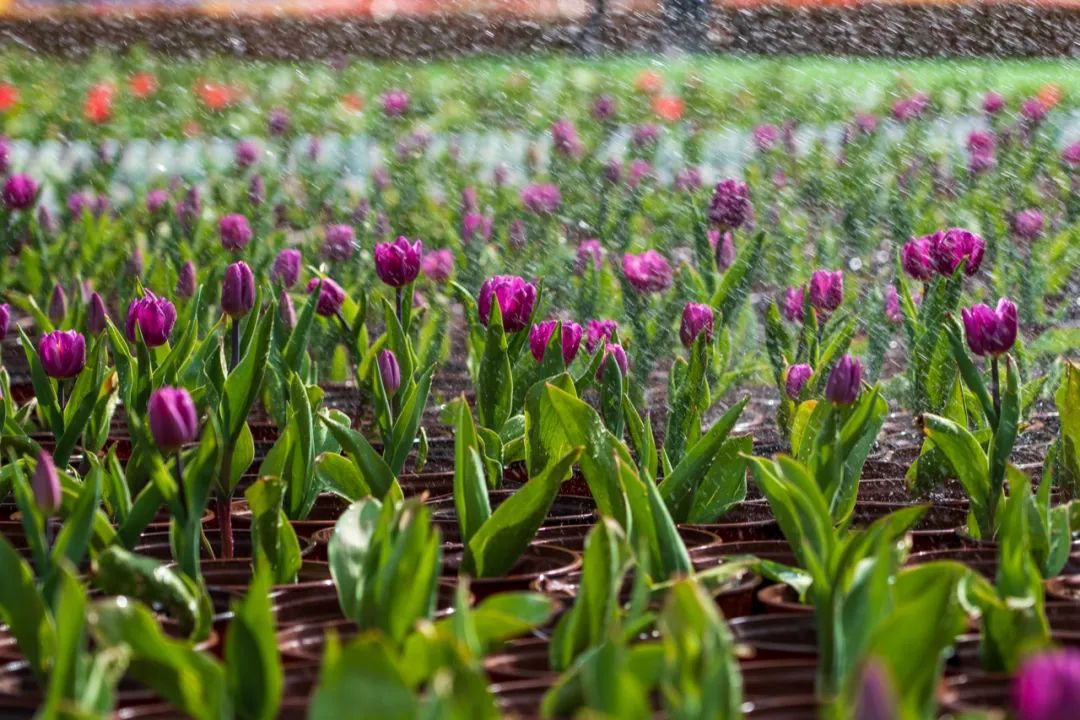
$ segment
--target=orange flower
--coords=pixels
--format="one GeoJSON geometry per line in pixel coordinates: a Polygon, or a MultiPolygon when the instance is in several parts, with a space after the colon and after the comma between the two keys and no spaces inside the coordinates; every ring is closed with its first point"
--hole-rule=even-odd
{"type": "Polygon", "coordinates": [[[197,91],[203,102],[209,109],[216,110],[221,110],[232,104],[239,96],[238,91],[233,87],[223,84],[215,83],[208,81],[201,81],[197,87],[197,91]]]}
{"type": "Polygon", "coordinates": [[[671,122],[676,121],[681,118],[685,105],[683,100],[677,96],[657,96],[652,101],[652,108],[655,114],[664,120],[671,122]]]}
{"type": "Polygon", "coordinates": [[[1048,110],[1058,105],[1063,98],[1063,91],[1061,87],[1055,84],[1046,84],[1039,88],[1037,92],[1037,97],[1048,110]]]}
{"type": "Polygon", "coordinates": [[[20,98],[18,89],[13,85],[9,83],[0,83],[0,112],[6,112],[15,106],[18,102],[20,98]]]}
{"type": "Polygon", "coordinates": [[[657,71],[651,70],[643,70],[636,76],[635,83],[635,88],[639,91],[649,94],[657,94],[662,90],[664,82],[662,76],[657,71]]]}
{"type": "Polygon", "coordinates": [[[341,100],[343,106],[348,110],[355,112],[361,112],[365,106],[365,102],[363,97],[356,93],[346,93],[341,100]]]}
{"type": "Polygon", "coordinates": [[[155,76],[149,73],[136,73],[129,79],[129,88],[133,96],[139,99],[146,99],[157,90],[158,84],[155,76]]]}
{"type": "Polygon", "coordinates": [[[100,83],[92,86],[88,91],[84,105],[84,115],[89,121],[99,124],[107,122],[112,117],[112,105],[114,93],[112,84],[100,83]]]}

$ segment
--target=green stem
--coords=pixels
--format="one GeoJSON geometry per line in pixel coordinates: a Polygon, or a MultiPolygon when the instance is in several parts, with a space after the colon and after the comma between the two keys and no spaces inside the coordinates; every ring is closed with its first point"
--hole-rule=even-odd
{"type": "Polygon", "coordinates": [[[993,403],[995,414],[999,419],[1001,416],[1001,411],[1000,388],[998,358],[995,356],[991,356],[991,383],[993,403]]]}
{"type": "Polygon", "coordinates": [[[233,318],[230,331],[231,341],[231,350],[230,373],[236,368],[240,361],[240,324],[238,318],[233,318]]]}

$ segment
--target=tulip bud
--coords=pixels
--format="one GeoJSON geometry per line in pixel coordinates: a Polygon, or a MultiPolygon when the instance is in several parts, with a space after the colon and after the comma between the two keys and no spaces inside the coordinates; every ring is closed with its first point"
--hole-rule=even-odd
{"type": "Polygon", "coordinates": [[[248,189],[248,203],[254,207],[259,207],[264,203],[266,195],[266,187],[262,175],[255,174],[250,178],[248,189]]]}
{"type": "Polygon", "coordinates": [[[253,308],[255,299],[255,285],[253,273],[248,265],[241,260],[228,266],[224,276],[221,301],[223,312],[235,319],[245,316],[253,308]]]}
{"type": "Polygon", "coordinates": [[[268,132],[273,137],[279,137],[285,134],[289,127],[290,123],[290,117],[287,111],[281,108],[274,108],[269,111],[268,118],[268,132]]]}
{"type": "Polygon", "coordinates": [[[508,243],[511,249],[516,250],[521,250],[525,248],[527,241],[527,232],[524,222],[519,218],[512,220],[508,230],[508,243]]]}
{"type": "Polygon", "coordinates": [[[594,271],[599,272],[602,266],[603,250],[600,240],[594,239],[583,240],[578,246],[575,255],[574,272],[579,275],[584,275],[590,266],[594,271]]]}
{"type": "Polygon", "coordinates": [[[271,281],[286,288],[291,288],[299,279],[301,260],[301,254],[299,250],[293,249],[284,249],[278,254],[273,263],[270,275],[271,281]]]}
{"type": "Polygon", "coordinates": [[[162,189],[154,189],[149,192],[146,197],[146,209],[152,215],[158,214],[164,207],[168,200],[168,194],[166,190],[162,189]]]}
{"type": "Polygon", "coordinates": [[[1072,648],[1049,650],[1027,657],[1021,664],[1012,681],[1012,706],[1016,720],[1060,720],[1064,718],[1073,717],[1080,702],[1080,652],[1072,648]]]}
{"type": "Polygon", "coordinates": [[[736,258],[736,252],[732,233],[728,232],[722,233],[718,230],[713,229],[708,231],[708,238],[716,259],[717,271],[724,271],[728,269],[733,265],[736,258]]]}
{"type": "Polygon", "coordinates": [[[291,297],[286,290],[282,290],[279,299],[279,317],[284,328],[291,330],[296,326],[296,314],[294,305],[291,297]]]}
{"type": "Polygon", "coordinates": [[[339,262],[347,261],[353,255],[355,244],[355,234],[351,226],[342,224],[326,226],[323,253],[331,260],[339,262]]]}
{"type": "Polygon", "coordinates": [[[1017,213],[1013,218],[1011,224],[1014,235],[1020,239],[1030,241],[1036,240],[1042,233],[1044,228],[1044,218],[1042,212],[1037,209],[1029,209],[1017,213]]]}
{"type": "Polygon", "coordinates": [[[736,230],[746,223],[750,216],[751,208],[748,188],[746,184],[733,179],[725,179],[716,185],[709,209],[709,220],[722,231],[736,230]]]}
{"type": "MultiPolygon", "coordinates": [[[[530,350],[537,362],[542,362],[548,344],[558,322],[554,320],[549,320],[533,325],[530,334],[530,350]]],[[[578,353],[583,333],[581,326],[572,322],[563,322],[561,336],[561,347],[564,363],[569,366],[578,353]]]]}
{"type": "Polygon", "coordinates": [[[596,379],[602,379],[606,364],[609,356],[614,358],[615,362],[619,369],[622,376],[626,377],[628,370],[628,359],[624,349],[619,344],[609,343],[605,346],[604,353],[597,371],[596,379]]]}
{"type": "Polygon", "coordinates": [[[36,468],[32,483],[32,488],[35,501],[38,507],[46,517],[52,517],[60,508],[62,500],[62,493],[59,475],[51,456],[43,450],[38,455],[36,468]]]}
{"type": "Polygon", "coordinates": [[[62,287],[58,283],[55,284],[51,294],[48,306],[48,318],[56,325],[61,324],[67,313],[67,302],[66,295],[62,287]]]}
{"type": "Polygon", "coordinates": [[[443,249],[429,252],[425,254],[421,262],[421,269],[424,274],[432,280],[439,283],[444,283],[451,277],[454,267],[454,257],[452,251],[448,249],[443,249]]]}
{"type": "Polygon", "coordinates": [[[893,324],[898,324],[903,321],[903,316],[900,305],[899,295],[895,287],[890,285],[885,291],[884,308],[886,319],[893,324]]]}
{"type": "Polygon", "coordinates": [[[10,306],[5,303],[0,305],[0,341],[2,341],[7,335],[10,325],[10,306]]]}
{"type": "Polygon", "coordinates": [[[622,261],[622,267],[624,275],[631,286],[639,293],[660,293],[670,287],[672,280],[672,270],[669,263],[661,254],[654,250],[648,250],[638,255],[624,254],[622,261]]]}
{"type": "Polygon", "coordinates": [[[16,211],[30,209],[36,200],[39,188],[37,183],[27,175],[16,174],[9,177],[3,187],[2,196],[4,203],[9,210],[16,211]]]}
{"type": "Polygon", "coordinates": [[[93,292],[87,311],[86,322],[87,329],[90,334],[96,335],[102,332],[106,327],[107,310],[101,297],[97,292],[93,292]]]}
{"type": "Polygon", "coordinates": [[[240,214],[230,214],[221,218],[219,222],[219,234],[222,246],[227,250],[236,252],[241,250],[251,241],[253,233],[246,217],[240,214]]]}
{"type": "Polygon", "coordinates": [[[847,406],[855,402],[861,388],[861,382],[862,366],[859,360],[848,355],[844,355],[832,369],[826,384],[826,398],[835,405],[847,406]]]}
{"type": "Polygon", "coordinates": [[[126,334],[129,341],[137,342],[136,326],[146,346],[151,348],[160,346],[166,343],[176,320],[175,306],[167,300],[147,291],[143,298],[134,299],[129,305],[126,321],[126,334]]]}
{"type": "Polygon", "coordinates": [[[962,309],[961,313],[968,345],[973,354],[980,356],[989,356],[996,357],[1006,353],[1013,347],[1017,336],[1018,326],[1017,309],[1015,304],[1007,298],[1001,298],[994,310],[984,304],[977,304],[969,308],[962,309]]]}
{"type": "Polygon", "coordinates": [[[963,262],[965,275],[972,276],[979,270],[985,250],[985,243],[979,236],[960,228],[953,228],[933,234],[929,239],[930,244],[929,251],[931,260],[938,273],[950,278],[963,262]]]}
{"type": "Polygon", "coordinates": [[[154,391],[150,398],[148,410],[150,428],[155,442],[159,449],[166,453],[177,451],[187,444],[194,442],[198,435],[198,415],[191,397],[187,391],[181,388],[163,387],[154,391]]]}
{"type": "Polygon", "coordinates": [[[796,400],[801,392],[806,383],[813,374],[813,370],[811,366],[807,364],[797,364],[788,368],[785,383],[785,389],[786,393],[790,399],[796,400]]]}
{"type": "Polygon", "coordinates": [[[840,306],[843,300],[843,273],[839,270],[833,272],[819,270],[814,272],[809,283],[810,303],[822,317],[826,318],[840,306]]]}
{"type": "Polygon", "coordinates": [[[586,351],[590,354],[594,353],[599,346],[601,342],[607,343],[611,339],[618,327],[616,321],[612,320],[594,320],[588,320],[586,328],[586,351]]]}
{"type": "Polygon", "coordinates": [[[478,313],[482,324],[486,327],[489,321],[493,298],[497,300],[502,317],[504,330],[508,333],[519,332],[528,326],[536,298],[536,287],[517,276],[495,276],[486,280],[482,285],[478,299],[478,313]]]}
{"type": "Polygon", "coordinates": [[[316,313],[324,317],[332,317],[340,311],[345,298],[345,294],[342,288],[330,278],[312,278],[307,287],[307,291],[309,294],[319,287],[319,296],[316,307],[316,313]]]}
{"type": "Polygon", "coordinates": [[[259,153],[259,148],[253,141],[247,140],[241,140],[234,146],[234,161],[237,167],[242,170],[246,170],[257,162],[259,153]]]}
{"type": "Polygon", "coordinates": [[[892,684],[884,668],[878,663],[872,661],[863,668],[853,720],[898,720],[897,702],[892,684]]]}
{"type": "Polygon", "coordinates": [[[178,277],[175,293],[178,298],[185,299],[193,297],[196,291],[196,269],[193,262],[189,260],[181,268],[178,277]]]}
{"type": "Polygon", "coordinates": [[[401,377],[400,368],[396,357],[391,350],[385,349],[380,351],[377,357],[377,363],[384,390],[388,396],[393,396],[399,389],[401,382],[401,377]]]}
{"type": "Polygon", "coordinates": [[[127,266],[128,273],[133,277],[138,278],[142,276],[144,268],[143,256],[140,247],[135,247],[130,258],[129,258],[127,266]]]}
{"type": "Polygon", "coordinates": [[[382,281],[391,287],[400,288],[410,283],[415,279],[419,272],[422,253],[422,243],[418,240],[412,243],[405,236],[400,236],[395,241],[387,243],[381,243],[375,246],[374,255],[376,271],[382,281]]]}
{"type": "Polygon", "coordinates": [[[521,202],[526,209],[537,215],[552,215],[557,211],[561,203],[561,194],[559,188],[552,184],[533,184],[525,187],[520,194],[521,202]]]}
{"type": "Polygon", "coordinates": [[[901,263],[905,272],[914,279],[922,281],[928,281],[933,277],[934,269],[930,256],[930,235],[917,239],[912,239],[901,248],[901,263]]]}
{"type": "Polygon", "coordinates": [[[692,346],[698,336],[704,332],[707,344],[712,341],[714,321],[714,312],[709,305],[689,302],[684,308],[680,328],[680,339],[683,345],[688,348],[692,346]]]}
{"type": "Polygon", "coordinates": [[[73,330],[63,331],[58,331],[42,334],[38,344],[38,352],[44,371],[51,377],[59,379],[71,378],[79,374],[85,365],[86,361],[85,339],[81,334],[73,330]]]}

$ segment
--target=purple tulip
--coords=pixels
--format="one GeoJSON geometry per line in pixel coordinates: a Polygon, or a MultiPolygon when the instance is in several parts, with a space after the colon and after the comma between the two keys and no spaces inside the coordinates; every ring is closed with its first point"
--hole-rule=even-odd
{"type": "Polygon", "coordinates": [[[531,318],[536,298],[536,286],[517,276],[502,275],[489,278],[482,285],[478,299],[478,312],[481,323],[486,327],[489,321],[493,300],[497,301],[505,331],[512,334],[521,331],[527,327],[531,318]]]}
{"type": "Polygon", "coordinates": [[[255,300],[255,282],[253,273],[250,267],[242,260],[229,265],[225,272],[222,287],[221,303],[223,311],[235,320],[242,317],[252,310],[255,300]]]}
{"type": "Polygon", "coordinates": [[[627,174],[627,187],[632,190],[638,187],[644,181],[651,180],[653,176],[651,167],[648,162],[639,158],[631,161],[627,174]]]}
{"type": "MultiPolygon", "coordinates": [[[[529,339],[531,352],[538,363],[542,361],[555,328],[559,323],[554,320],[547,320],[532,326],[529,339]]],[[[572,322],[562,322],[561,347],[564,364],[570,365],[578,353],[583,333],[581,326],[572,322]]]]}
{"type": "Polygon", "coordinates": [[[1020,109],[1020,114],[1023,119],[1031,124],[1038,124],[1045,120],[1049,111],[1048,107],[1040,100],[1036,98],[1030,98],[1022,102],[1020,109]]]}
{"type": "Polygon", "coordinates": [[[577,130],[572,121],[564,117],[555,121],[551,127],[551,134],[555,150],[560,154],[572,158],[579,158],[585,149],[578,135],[577,130]]]}
{"type": "Polygon", "coordinates": [[[688,302],[684,308],[680,325],[680,339],[683,345],[688,348],[692,346],[698,336],[704,333],[706,344],[712,342],[714,322],[714,313],[712,308],[705,304],[688,302]]]}
{"type": "Polygon", "coordinates": [[[466,187],[461,191],[460,204],[460,211],[462,215],[477,212],[479,208],[477,194],[475,188],[471,187],[466,187]]]}
{"type": "Polygon", "coordinates": [[[188,299],[194,296],[197,284],[196,269],[194,263],[189,260],[184,263],[178,274],[178,278],[175,290],[175,295],[181,299],[188,299]]]}
{"type": "Polygon", "coordinates": [[[268,133],[273,137],[279,137],[284,135],[290,127],[290,117],[288,112],[281,108],[272,108],[268,114],[268,133]]]}
{"type": "Polygon", "coordinates": [[[240,140],[234,147],[234,161],[237,167],[242,170],[246,170],[252,166],[257,162],[259,153],[259,147],[254,141],[248,140],[240,140]]]}
{"type": "Polygon", "coordinates": [[[50,454],[41,449],[38,455],[36,467],[32,482],[32,487],[35,503],[43,514],[47,517],[53,516],[60,508],[62,500],[62,491],[58,471],[50,454]]]}
{"type": "Polygon", "coordinates": [[[387,395],[392,397],[399,390],[401,383],[401,373],[398,361],[394,353],[388,349],[382,349],[377,356],[377,364],[383,387],[387,395]]]}
{"type": "Polygon", "coordinates": [[[616,101],[612,96],[605,94],[596,97],[593,102],[591,112],[593,118],[599,122],[607,122],[614,118],[616,111],[616,101]]]}
{"type": "Polygon", "coordinates": [[[1008,352],[1014,344],[1017,336],[1018,326],[1017,309],[1015,304],[1007,298],[1000,298],[995,310],[982,303],[963,309],[961,313],[969,348],[975,355],[996,357],[1008,352]]]}
{"type": "Polygon", "coordinates": [[[780,135],[779,130],[775,125],[769,124],[763,124],[754,128],[752,132],[752,139],[757,150],[762,153],[766,152],[776,145],[780,135]]]}
{"type": "Polygon", "coordinates": [[[159,214],[168,202],[168,192],[163,189],[154,189],[149,192],[146,197],[146,209],[152,215],[159,214]]]}
{"type": "Polygon", "coordinates": [[[922,281],[929,281],[934,275],[934,266],[931,260],[930,250],[931,246],[931,235],[916,239],[912,239],[901,248],[901,263],[905,272],[914,279],[922,281]]]}
{"type": "Polygon", "coordinates": [[[187,231],[191,231],[194,227],[202,213],[202,208],[201,197],[197,187],[193,186],[186,192],[184,197],[177,206],[176,213],[181,226],[187,231]]]}
{"type": "Polygon", "coordinates": [[[300,251],[295,249],[283,249],[276,257],[272,265],[270,276],[272,282],[286,288],[294,287],[300,276],[301,255],[300,251]]]}
{"type": "Polygon", "coordinates": [[[340,311],[345,299],[344,290],[330,278],[312,278],[307,285],[307,293],[312,293],[318,286],[319,294],[315,312],[324,317],[332,317],[340,311]]]}
{"type": "Polygon", "coordinates": [[[903,321],[903,316],[900,305],[899,295],[895,287],[891,285],[886,288],[884,300],[884,310],[886,318],[891,323],[898,324],[903,321]]]}
{"type": "Polygon", "coordinates": [[[39,188],[37,183],[27,175],[17,174],[9,177],[4,184],[2,193],[4,202],[8,209],[14,211],[30,209],[37,198],[39,188]]]}
{"type": "Polygon", "coordinates": [[[892,114],[894,119],[900,122],[907,122],[921,117],[930,104],[930,98],[926,93],[919,92],[910,97],[899,100],[895,102],[892,108],[892,114]]]}
{"type": "Polygon", "coordinates": [[[354,230],[350,225],[340,224],[326,226],[324,239],[323,252],[331,261],[342,262],[347,261],[352,257],[356,243],[354,230]]]}
{"type": "Polygon", "coordinates": [[[604,349],[604,353],[598,368],[596,378],[601,379],[602,378],[608,358],[613,357],[618,368],[624,378],[628,373],[628,359],[625,350],[621,345],[613,343],[607,343],[604,349]]]}
{"type": "Polygon", "coordinates": [[[253,235],[252,230],[246,217],[240,214],[230,214],[221,218],[219,222],[219,233],[222,246],[227,250],[234,251],[241,251],[251,240],[253,235]]]}
{"type": "Polygon", "coordinates": [[[605,165],[601,175],[602,180],[609,185],[616,185],[621,182],[622,174],[622,162],[617,158],[612,158],[605,165]]]}
{"type": "Polygon", "coordinates": [[[266,195],[266,190],[265,183],[262,176],[258,174],[253,174],[249,182],[248,191],[248,200],[250,205],[254,207],[259,207],[264,203],[266,195]]]}
{"type": "Polygon", "coordinates": [[[1044,227],[1044,218],[1042,212],[1037,209],[1028,209],[1016,213],[1012,219],[1011,225],[1013,234],[1018,238],[1028,241],[1036,240],[1042,234],[1044,227]]]}
{"type": "Polygon", "coordinates": [[[722,231],[730,231],[742,227],[750,217],[751,208],[748,188],[746,184],[733,179],[726,179],[716,184],[711,201],[709,212],[709,220],[722,231]]]}
{"type": "Polygon", "coordinates": [[[59,330],[43,334],[39,339],[37,351],[44,371],[51,377],[59,379],[71,378],[79,374],[86,363],[86,350],[84,337],[79,333],[73,330],[63,331],[59,330]]]}
{"type": "Polygon", "coordinates": [[[65,292],[60,284],[56,282],[50,296],[47,312],[49,318],[55,326],[61,324],[67,313],[67,300],[65,292]]]}
{"type": "Polygon", "coordinates": [[[700,170],[696,167],[692,166],[688,166],[679,169],[675,174],[673,182],[673,187],[676,192],[693,192],[700,189],[703,185],[703,181],[700,170]]]}
{"type": "Polygon", "coordinates": [[[659,293],[670,287],[672,280],[672,270],[667,260],[655,250],[648,250],[638,255],[624,254],[622,261],[622,267],[624,275],[631,286],[639,293],[659,293]]]}
{"type": "Polygon", "coordinates": [[[716,229],[709,229],[707,233],[710,245],[716,258],[717,268],[720,272],[728,269],[733,265],[736,258],[736,253],[733,234],[729,232],[722,232],[716,229]]]}
{"type": "Polygon", "coordinates": [[[157,347],[166,343],[173,327],[177,316],[174,305],[164,298],[159,297],[147,290],[144,297],[132,300],[129,305],[126,321],[126,335],[130,342],[137,342],[136,326],[146,347],[157,347]]]}
{"type": "Polygon", "coordinates": [[[862,670],[859,690],[854,711],[853,720],[897,720],[899,716],[897,701],[892,683],[884,667],[876,661],[871,661],[862,670]]]}
{"type": "Polygon", "coordinates": [[[852,118],[852,126],[858,134],[866,136],[873,134],[877,129],[879,123],[878,119],[875,115],[868,113],[856,113],[852,118]]]}
{"type": "Polygon", "coordinates": [[[383,282],[392,287],[399,288],[403,287],[414,281],[419,272],[422,253],[422,244],[420,240],[410,243],[409,239],[400,235],[395,241],[376,245],[374,251],[375,268],[378,275],[383,282]]]}
{"type": "Polygon", "coordinates": [[[597,320],[589,320],[586,326],[586,351],[590,354],[594,353],[599,346],[601,342],[606,343],[611,340],[615,332],[618,328],[617,322],[613,320],[597,320]]]}
{"type": "Polygon", "coordinates": [[[1024,660],[1012,680],[1012,706],[1016,720],[1060,720],[1073,716],[1080,704],[1080,652],[1072,648],[1046,651],[1033,655],[1024,660]]]}
{"type": "Polygon", "coordinates": [[[807,364],[796,364],[788,368],[785,381],[785,392],[790,399],[796,400],[807,382],[813,374],[813,370],[811,366],[807,364]]]}
{"type": "Polygon", "coordinates": [[[410,100],[408,93],[400,89],[391,89],[384,94],[381,99],[384,114],[389,117],[401,117],[409,110],[410,100]]]}
{"type": "Polygon", "coordinates": [[[38,207],[38,222],[40,230],[47,235],[55,234],[59,229],[59,224],[51,210],[45,204],[38,207]]]}
{"type": "Polygon", "coordinates": [[[630,142],[635,148],[648,150],[656,147],[659,141],[660,133],[660,127],[654,124],[642,124],[633,128],[630,142]]]}
{"type": "Polygon", "coordinates": [[[478,213],[467,213],[462,219],[462,228],[461,237],[463,242],[467,243],[478,237],[484,243],[489,241],[492,233],[493,221],[491,217],[487,217],[478,213]]]}
{"type": "Polygon", "coordinates": [[[598,239],[589,239],[581,242],[577,247],[575,254],[574,272],[579,275],[584,275],[587,269],[591,267],[598,273],[602,267],[603,249],[598,239]]]}
{"type": "Polygon", "coordinates": [[[929,240],[929,252],[930,258],[937,272],[947,277],[951,277],[963,262],[964,268],[965,275],[972,276],[979,270],[985,250],[985,242],[977,235],[960,227],[934,233],[929,240]]]}
{"type": "Polygon", "coordinates": [[[96,335],[101,333],[107,326],[107,311],[100,295],[95,291],[91,297],[89,305],[87,309],[86,322],[87,331],[91,334],[96,335]]]}
{"type": "Polygon", "coordinates": [[[9,330],[11,314],[10,307],[7,303],[0,304],[0,342],[7,336],[9,330]]]}
{"type": "Polygon", "coordinates": [[[789,287],[785,292],[784,298],[781,308],[782,315],[790,322],[795,323],[802,323],[805,318],[804,313],[805,289],[801,287],[789,287]]]}
{"type": "Polygon", "coordinates": [[[444,283],[451,277],[454,267],[454,257],[452,251],[448,249],[441,249],[426,253],[421,262],[421,270],[425,276],[438,283],[444,283]]]}
{"type": "Polygon", "coordinates": [[[144,267],[143,255],[140,247],[136,246],[133,250],[127,264],[127,270],[130,276],[137,278],[142,278],[144,267]]]}
{"type": "Polygon", "coordinates": [[[982,105],[983,110],[989,115],[995,115],[1001,112],[1005,106],[1005,100],[1002,95],[994,91],[990,91],[984,97],[982,105]]]}
{"type": "Polygon", "coordinates": [[[527,240],[527,236],[525,224],[520,218],[516,218],[511,223],[508,230],[508,242],[511,249],[516,250],[521,250],[526,246],[527,240]]]}
{"type": "Polygon", "coordinates": [[[1080,164],[1080,142],[1074,142],[1064,148],[1062,152],[1062,160],[1073,169],[1077,168],[1080,164]]]}
{"type": "Polygon", "coordinates": [[[858,396],[861,386],[862,365],[859,360],[848,355],[844,355],[832,369],[827,381],[825,394],[829,401],[836,405],[846,406],[854,403],[858,396]]]}
{"type": "Polygon", "coordinates": [[[520,198],[524,207],[531,212],[538,215],[552,215],[557,211],[561,203],[561,194],[559,188],[552,184],[533,184],[525,187],[520,194],[520,198]]]}
{"type": "Polygon", "coordinates": [[[279,318],[284,328],[290,330],[294,328],[296,324],[296,312],[292,298],[285,289],[282,289],[279,298],[278,311],[279,309],[279,318]]]}
{"type": "Polygon", "coordinates": [[[842,304],[844,291],[843,274],[840,270],[834,271],[818,270],[813,273],[809,285],[809,292],[810,304],[823,318],[827,318],[832,313],[842,304]]]}
{"type": "Polygon", "coordinates": [[[198,414],[191,397],[185,389],[165,386],[155,390],[150,397],[148,408],[149,424],[155,444],[163,453],[172,453],[195,441],[198,435],[198,414]]]}

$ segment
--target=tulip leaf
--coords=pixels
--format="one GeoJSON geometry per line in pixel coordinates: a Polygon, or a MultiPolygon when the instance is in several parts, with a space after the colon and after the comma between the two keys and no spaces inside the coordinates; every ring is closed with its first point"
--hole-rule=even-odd
{"type": "MultiPolygon", "coordinates": [[[[414,383],[410,382],[407,390],[403,397],[398,414],[394,423],[388,448],[387,464],[395,475],[401,472],[413,447],[427,403],[434,370],[433,366],[422,373],[414,383]]],[[[401,389],[405,388],[404,381],[401,389]]]]}
{"type": "Polygon", "coordinates": [[[481,426],[498,431],[510,415],[513,395],[513,381],[508,346],[498,302],[492,300],[487,333],[476,386],[476,396],[478,420],[481,426]]]}
{"type": "Polygon", "coordinates": [[[968,430],[945,418],[927,413],[923,416],[924,430],[927,437],[943,453],[969,497],[980,537],[991,539],[994,533],[994,519],[990,514],[994,504],[990,496],[992,492],[987,457],[984,449],[968,430]]]}
{"type": "Polygon", "coordinates": [[[47,667],[54,655],[57,642],[55,627],[36,585],[35,578],[29,563],[21,557],[6,538],[0,537],[0,573],[5,579],[0,585],[0,613],[9,631],[15,638],[21,653],[26,659],[33,673],[43,681],[47,676],[47,667]]]}
{"type": "Polygon", "coordinates": [[[275,584],[293,583],[302,563],[297,537],[282,508],[286,485],[280,478],[262,477],[246,490],[244,495],[252,512],[252,540],[254,564],[257,571],[264,565],[268,567],[271,580],[275,584]]]}
{"type": "Polygon", "coordinates": [[[373,494],[357,467],[348,458],[333,452],[323,452],[316,458],[315,471],[322,487],[352,502],[373,494]]]}
{"type": "Polygon", "coordinates": [[[358,469],[363,480],[378,499],[386,499],[390,493],[400,498],[400,490],[393,472],[382,457],[375,451],[363,435],[323,413],[319,417],[358,469]]]}
{"type": "Polygon", "coordinates": [[[55,437],[61,437],[64,429],[63,420],[63,412],[59,405],[54,383],[46,373],[43,367],[35,345],[26,334],[22,326],[17,326],[21,342],[30,369],[31,380],[39,409],[46,423],[51,429],[55,437]]]}
{"type": "Polygon", "coordinates": [[[455,450],[454,499],[461,540],[467,546],[477,532],[491,516],[490,502],[488,498],[486,476],[482,455],[482,449],[468,402],[462,397],[458,404],[458,416],[455,428],[455,450]]]}
{"type": "Polygon", "coordinates": [[[104,343],[98,340],[90,350],[90,363],[80,374],[76,381],[64,412],[63,434],[58,437],[53,456],[54,460],[59,467],[65,467],[75,446],[86,427],[97,405],[98,397],[104,383],[107,361],[106,363],[104,343]]]}
{"type": "Polygon", "coordinates": [[[320,294],[319,292],[311,292],[297,317],[296,324],[291,333],[282,354],[284,366],[296,374],[300,372],[304,354],[308,347],[310,332],[314,323],[315,313],[320,294]]]}
{"type": "Polygon", "coordinates": [[[361,707],[364,717],[373,720],[411,720],[420,716],[417,700],[412,689],[405,679],[405,669],[385,636],[373,632],[355,637],[343,649],[334,634],[328,639],[318,683],[311,700],[309,720],[334,720],[355,715],[361,707]]]}
{"type": "Polygon", "coordinates": [[[266,310],[259,319],[252,315],[249,323],[257,325],[257,333],[253,328],[251,341],[247,345],[247,350],[240,362],[232,371],[225,381],[221,406],[221,415],[226,446],[231,446],[237,441],[245,426],[247,417],[259,396],[268,359],[273,326],[277,315],[271,310],[266,310]]]}
{"type": "Polygon", "coordinates": [[[540,475],[530,478],[524,485],[497,507],[472,535],[468,541],[466,559],[466,571],[475,571],[477,577],[499,577],[508,573],[532,540],[549,511],[557,495],[564,476],[576,462],[582,451],[580,447],[574,449],[560,461],[546,468],[540,475]]]}
{"type": "Polygon", "coordinates": [[[227,686],[238,718],[249,720],[273,720],[276,716],[283,690],[283,676],[280,657],[273,629],[274,623],[270,600],[271,578],[267,569],[256,567],[254,577],[244,598],[232,603],[233,618],[228,625],[224,654],[227,686]]]}

